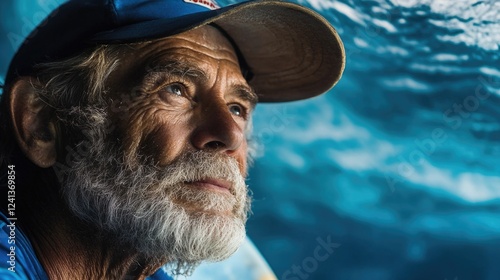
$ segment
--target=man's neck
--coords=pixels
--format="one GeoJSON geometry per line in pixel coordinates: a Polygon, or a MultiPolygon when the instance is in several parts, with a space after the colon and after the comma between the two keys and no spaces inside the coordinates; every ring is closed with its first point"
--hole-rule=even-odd
{"type": "Polygon", "coordinates": [[[21,200],[25,206],[19,217],[20,225],[26,233],[34,248],[37,256],[50,279],[143,279],[154,272],[160,267],[162,263],[153,263],[144,259],[129,246],[117,243],[116,239],[97,230],[74,217],[67,208],[58,194],[50,191],[56,189],[39,185],[35,187],[30,186],[30,192],[23,192],[21,200]]]}

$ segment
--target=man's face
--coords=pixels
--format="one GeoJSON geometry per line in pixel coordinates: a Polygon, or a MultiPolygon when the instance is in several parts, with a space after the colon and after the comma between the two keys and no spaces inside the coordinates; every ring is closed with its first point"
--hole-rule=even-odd
{"type": "Polygon", "coordinates": [[[126,155],[139,155],[161,166],[167,165],[186,152],[202,150],[210,152],[225,154],[237,160],[240,166],[241,173],[245,174],[247,166],[247,145],[245,134],[249,120],[257,99],[255,94],[242,76],[237,57],[229,41],[214,27],[206,26],[198,29],[165,39],[139,45],[124,53],[119,68],[109,77],[109,88],[115,99],[113,109],[117,112],[113,116],[120,125],[119,136],[126,155]],[[129,104],[118,104],[124,101],[129,104]]]}
{"type": "Polygon", "coordinates": [[[168,38],[136,45],[123,51],[118,68],[110,76],[106,87],[109,106],[98,108],[84,108],[75,113],[88,124],[87,138],[79,144],[89,146],[89,154],[74,161],[62,179],[62,189],[65,199],[75,215],[135,246],[139,252],[147,257],[161,259],[188,265],[204,260],[218,260],[226,258],[235,251],[245,236],[244,226],[250,205],[244,178],[247,166],[247,143],[245,133],[257,98],[242,76],[234,50],[226,38],[215,28],[208,26],[168,38]],[[106,120],[111,120],[112,128],[106,126],[106,120]]]}

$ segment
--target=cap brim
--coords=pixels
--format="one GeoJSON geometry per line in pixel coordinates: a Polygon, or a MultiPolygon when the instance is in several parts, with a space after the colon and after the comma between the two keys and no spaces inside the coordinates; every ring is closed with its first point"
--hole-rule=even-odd
{"type": "Polygon", "coordinates": [[[172,35],[211,23],[215,23],[226,31],[237,45],[253,74],[252,78],[249,82],[259,96],[259,102],[280,102],[304,99],[319,95],[329,90],[337,83],[341,76],[345,65],[345,56],[342,42],[334,28],[322,17],[318,14],[297,4],[278,1],[252,1],[211,11],[194,14],[174,19],[159,19],[126,26],[118,29],[97,34],[92,40],[101,43],[123,43],[160,38],[172,35]]]}

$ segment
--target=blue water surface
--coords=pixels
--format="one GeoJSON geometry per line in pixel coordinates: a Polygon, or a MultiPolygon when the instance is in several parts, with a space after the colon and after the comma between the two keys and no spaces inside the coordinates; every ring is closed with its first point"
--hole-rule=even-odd
{"type": "MultiPolygon", "coordinates": [[[[334,25],[344,41],[347,58],[346,70],[340,83],[327,94],[307,101],[270,105],[258,105],[254,119],[255,138],[260,142],[260,155],[251,170],[248,182],[254,192],[253,214],[248,224],[248,232],[281,280],[317,280],[377,279],[500,280],[500,1],[408,0],[335,1],[311,0],[298,2],[319,12],[334,25]]],[[[22,1],[1,1],[0,6],[0,74],[4,75],[11,56],[23,37],[59,0],[26,0],[22,1]]],[[[224,5],[235,1],[218,1],[224,5]]]]}

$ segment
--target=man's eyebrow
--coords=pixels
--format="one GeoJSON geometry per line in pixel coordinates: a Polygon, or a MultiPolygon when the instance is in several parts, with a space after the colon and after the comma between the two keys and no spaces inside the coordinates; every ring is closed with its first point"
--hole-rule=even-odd
{"type": "Polygon", "coordinates": [[[144,78],[145,81],[156,79],[158,75],[163,75],[165,74],[179,77],[183,77],[187,76],[194,79],[203,81],[208,79],[207,75],[200,69],[190,64],[180,61],[176,60],[174,61],[164,61],[156,62],[152,65],[146,67],[144,78]]]}
{"type": "Polygon", "coordinates": [[[258,96],[252,88],[250,87],[245,86],[241,85],[236,85],[233,90],[236,94],[238,98],[242,99],[250,103],[252,108],[253,109],[256,105],[258,102],[258,96]]]}
{"type": "MultiPolygon", "coordinates": [[[[204,81],[208,79],[207,74],[202,70],[191,64],[182,61],[176,60],[169,60],[165,61],[156,62],[152,65],[146,68],[144,77],[144,81],[149,82],[156,80],[158,76],[169,75],[180,77],[187,76],[195,80],[204,81]]],[[[242,99],[249,102],[253,109],[258,102],[258,96],[252,88],[248,86],[242,85],[233,85],[233,90],[238,98],[242,99]]]]}

